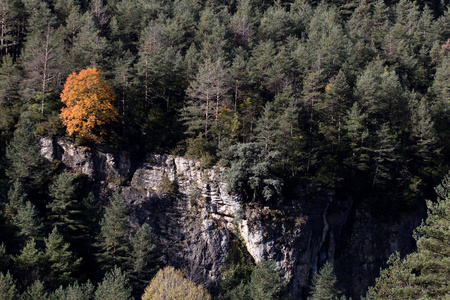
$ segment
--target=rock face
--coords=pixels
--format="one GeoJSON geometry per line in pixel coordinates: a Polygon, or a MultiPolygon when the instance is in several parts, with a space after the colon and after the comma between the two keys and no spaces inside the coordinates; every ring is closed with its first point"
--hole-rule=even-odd
{"type": "Polygon", "coordinates": [[[133,227],[146,222],[150,224],[158,239],[162,262],[182,269],[190,279],[214,290],[221,278],[221,269],[224,264],[231,236],[240,234],[244,240],[248,251],[257,262],[263,259],[275,259],[280,272],[287,282],[288,292],[294,299],[306,299],[307,288],[318,269],[327,259],[334,265],[340,288],[349,296],[356,298],[363,294],[369,285],[373,284],[375,278],[391,253],[395,251],[405,254],[413,250],[412,230],[420,223],[420,214],[402,215],[394,221],[379,222],[375,220],[365,211],[357,208],[350,201],[342,202],[337,200],[332,192],[313,185],[299,186],[295,198],[286,206],[272,207],[244,204],[238,196],[229,193],[221,176],[223,169],[216,167],[209,169],[202,169],[199,162],[179,157],[151,154],[140,160],[126,152],[118,153],[106,148],[91,149],[74,145],[62,139],[41,139],[41,154],[49,160],[59,160],[68,167],[89,177],[94,181],[102,182],[103,189],[119,189],[131,209],[129,221],[133,227]],[[178,185],[178,196],[171,197],[158,194],[164,175],[178,185]]]}

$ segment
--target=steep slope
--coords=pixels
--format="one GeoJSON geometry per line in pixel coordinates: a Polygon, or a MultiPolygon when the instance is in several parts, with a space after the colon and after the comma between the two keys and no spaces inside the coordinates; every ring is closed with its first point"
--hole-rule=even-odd
{"type": "Polygon", "coordinates": [[[333,192],[316,185],[304,185],[296,188],[296,196],[288,205],[274,207],[244,204],[238,196],[229,193],[221,176],[222,168],[201,169],[199,162],[169,155],[147,154],[143,160],[136,159],[137,155],[124,152],[118,153],[109,149],[78,147],[62,139],[41,139],[41,154],[49,160],[59,160],[68,167],[89,177],[100,193],[106,193],[110,190],[120,190],[131,210],[129,221],[134,226],[146,222],[151,225],[157,237],[161,264],[169,264],[181,268],[190,279],[214,290],[218,286],[231,238],[241,234],[248,251],[256,261],[263,259],[275,259],[280,272],[286,280],[288,293],[295,299],[303,299],[307,296],[308,286],[312,277],[325,261],[330,261],[334,266],[340,286],[348,296],[356,297],[364,294],[368,286],[372,284],[390,254],[396,250],[404,254],[414,250],[412,232],[421,220],[420,212],[405,214],[391,221],[379,221],[349,201],[338,201],[333,192]],[[161,185],[165,176],[179,188],[176,196],[161,195],[161,185]]]}

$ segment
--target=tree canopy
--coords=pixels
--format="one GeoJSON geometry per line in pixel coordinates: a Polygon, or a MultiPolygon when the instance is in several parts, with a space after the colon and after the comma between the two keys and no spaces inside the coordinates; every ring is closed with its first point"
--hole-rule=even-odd
{"type": "Polygon", "coordinates": [[[94,67],[82,70],[78,73],[72,73],[67,79],[61,94],[61,101],[67,106],[62,108],[60,116],[70,135],[74,135],[97,142],[101,141],[102,137],[106,135],[106,124],[117,121],[117,109],[112,105],[115,98],[113,90],[101,76],[101,72],[94,67]]]}

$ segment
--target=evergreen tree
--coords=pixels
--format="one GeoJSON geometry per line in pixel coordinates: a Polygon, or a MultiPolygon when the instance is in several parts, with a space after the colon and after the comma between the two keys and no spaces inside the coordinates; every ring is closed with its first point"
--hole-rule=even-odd
{"type": "Polygon", "coordinates": [[[273,102],[267,102],[262,113],[260,118],[257,120],[255,128],[255,138],[258,143],[263,147],[266,155],[271,151],[275,150],[277,145],[276,146],[277,139],[281,134],[277,118],[277,115],[275,111],[273,102]]]}
{"type": "Polygon", "coordinates": [[[9,254],[7,254],[6,249],[6,248],[3,242],[0,245],[0,272],[6,271],[8,269],[10,262],[11,259],[9,254]]]}
{"type": "Polygon", "coordinates": [[[257,300],[281,299],[281,294],[282,286],[281,279],[276,269],[276,265],[275,261],[271,260],[263,260],[256,264],[256,265],[252,272],[251,279],[249,285],[249,289],[252,300],[257,300]]]}
{"type": "Polygon", "coordinates": [[[35,206],[29,201],[25,201],[27,202],[21,204],[17,210],[17,214],[12,217],[12,223],[19,228],[19,235],[29,238],[33,237],[36,238],[38,237],[40,232],[43,228],[42,219],[38,216],[38,212],[35,206]]]}
{"type": "Polygon", "coordinates": [[[36,248],[36,243],[34,239],[29,239],[23,248],[17,256],[13,257],[14,262],[16,267],[24,273],[21,274],[24,274],[21,279],[24,285],[26,286],[30,284],[40,278],[42,269],[44,262],[44,256],[43,252],[36,248]]]}
{"type": "Polygon", "coordinates": [[[106,273],[102,282],[98,286],[95,292],[95,300],[102,300],[106,299],[113,300],[131,300],[131,287],[128,286],[128,280],[125,273],[121,271],[119,267],[115,266],[112,270],[106,273]]]}
{"type": "Polygon", "coordinates": [[[21,295],[21,300],[39,300],[48,299],[49,295],[45,290],[45,288],[43,284],[40,280],[35,280],[33,284],[32,285],[27,287],[26,291],[21,295]]]}
{"type": "MultiPolygon", "coordinates": [[[[87,11],[82,18],[84,22],[79,31],[73,39],[73,45],[70,52],[72,60],[73,70],[80,70],[89,67],[103,67],[103,58],[102,53],[106,53],[107,43],[106,38],[100,35],[100,31],[96,24],[92,15],[87,11]]],[[[99,1],[93,1],[92,4],[103,1],[99,1]]]]}
{"type": "Polygon", "coordinates": [[[40,156],[40,147],[37,138],[34,134],[34,130],[32,122],[26,116],[22,116],[22,119],[18,127],[14,133],[14,137],[6,148],[6,157],[8,161],[8,167],[6,170],[6,174],[11,181],[18,180],[23,184],[25,189],[32,187],[39,186],[44,181],[45,167],[43,161],[43,157],[40,156]]]}
{"type": "Polygon", "coordinates": [[[49,210],[48,217],[52,224],[52,226],[57,226],[66,237],[71,240],[73,239],[80,238],[84,232],[84,228],[81,223],[81,205],[78,199],[77,190],[78,185],[76,176],[68,172],[63,172],[57,176],[49,188],[49,195],[54,199],[46,206],[49,210]]]}
{"type": "Polygon", "coordinates": [[[62,69],[63,55],[62,30],[53,28],[54,19],[46,2],[40,2],[37,6],[32,9],[32,14],[30,18],[30,26],[23,54],[22,59],[26,75],[24,79],[21,93],[27,99],[33,99],[40,100],[40,110],[42,116],[44,112],[44,105],[46,102],[47,94],[62,85],[60,73],[62,69]]]}
{"type": "Polygon", "coordinates": [[[155,271],[155,256],[154,258],[155,245],[153,241],[153,235],[150,226],[145,222],[138,230],[135,234],[131,244],[132,245],[131,260],[132,272],[133,270],[132,278],[136,281],[141,285],[149,280],[149,276],[155,271]]]}
{"type": "Polygon", "coordinates": [[[15,281],[9,271],[5,274],[4,274],[0,272],[0,298],[3,300],[13,300],[18,299],[17,289],[16,288],[15,281]]]}
{"type": "Polygon", "coordinates": [[[3,57],[0,69],[0,104],[6,104],[10,105],[14,103],[18,98],[18,87],[20,80],[20,75],[18,66],[14,63],[13,58],[9,55],[2,56],[3,57]]]}
{"type": "Polygon", "coordinates": [[[199,69],[195,80],[191,82],[187,92],[190,97],[190,100],[184,111],[183,117],[188,128],[187,132],[192,135],[196,135],[203,131],[205,138],[210,138],[210,128],[213,124],[217,124],[219,110],[225,103],[223,97],[229,90],[229,77],[228,72],[224,65],[224,62],[220,59],[213,62],[207,58],[199,69]]]}
{"type": "Polygon", "coordinates": [[[365,145],[366,145],[369,134],[367,127],[365,126],[365,122],[367,115],[362,112],[357,102],[354,102],[353,106],[349,110],[344,118],[344,126],[346,133],[345,137],[348,141],[351,151],[350,155],[345,161],[351,168],[355,170],[366,171],[368,168],[368,156],[365,145]]]}
{"type": "Polygon", "coordinates": [[[228,151],[232,154],[228,158],[230,165],[224,172],[224,177],[228,182],[227,186],[230,191],[241,193],[247,200],[260,202],[262,200],[269,201],[269,200],[281,197],[281,193],[283,185],[282,179],[276,176],[274,163],[278,156],[277,152],[266,153],[260,146],[254,143],[246,143],[232,146],[228,151]]]}
{"type": "Polygon", "coordinates": [[[8,202],[5,206],[5,214],[10,217],[12,218],[17,215],[17,213],[20,207],[25,203],[27,196],[23,187],[22,183],[17,179],[15,179],[8,192],[8,202]]]}
{"type": "Polygon", "coordinates": [[[60,300],[94,300],[94,285],[88,280],[87,282],[81,285],[77,282],[64,288],[61,286],[55,291],[54,291],[50,297],[51,299],[60,300]]]}
{"type": "Polygon", "coordinates": [[[417,250],[401,261],[399,254],[392,255],[388,262],[389,266],[387,269],[381,271],[381,275],[376,281],[375,286],[369,289],[366,299],[382,299],[386,298],[393,299],[446,299],[450,286],[449,273],[450,275],[450,236],[448,230],[450,223],[450,174],[447,174],[440,185],[435,189],[438,196],[437,202],[427,201],[428,215],[427,219],[418,227],[415,236],[417,243],[417,250]]]}
{"type": "Polygon", "coordinates": [[[326,262],[315,276],[312,282],[312,289],[310,293],[311,297],[307,298],[313,300],[325,300],[338,299],[339,294],[340,294],[336,287],[337,281],[336,277],[333,272],[333,266],[328,262],[326,262]]]}
{"type": "Polygon", "coordinates": [[[58,231],[56,225],[52,231],[49,235],[48,238],[44,239],[45,243],[45,258],[50,268],[49,280],[53,286],[57,286],[59,282],[60,284],[65,283],[73,281],[72,274],[76,272],[81,262],[81,258],[76,259],[73,254],[69,249],[70,245],[64,241],[63,237],[58,231]]]}
{"type": "Polygon", "coordinates": [[[123,267],[127,266],[130,249],[128,237],[128,228],[126,222],[127,214],[128,210],[121,195],[117,192],[114,192],[110,200],[109,206],[105,210],[104,217],[100,225],[101,226],[100,233],[98,237],[98,245],[100,249],[100,252],[97,259],[102,263],[102,267],[105,268],[111,267],[117,265],[123,267]]]}

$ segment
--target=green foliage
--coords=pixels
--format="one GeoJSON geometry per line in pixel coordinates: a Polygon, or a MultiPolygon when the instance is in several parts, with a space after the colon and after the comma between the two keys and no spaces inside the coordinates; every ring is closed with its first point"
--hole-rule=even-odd
{"type": "Polygon", "coordinates": [[[42,220],[39,216],[36,208],[29,200],[19,206],[17,210],[17,214],[12,217],[12,223],[19,228],[19,235],[23,236],[28,238],[33,237],[35,238],[39,236],[40,231],[42,231],[43,227],[42,220]]]}
{"type": "Polygon", "coordinates": [[[4,300],[11,300],[18,299],[17,289],[16,288],[15,281],[9,271],[6,274],[0,273],[0,298],[4,300]]]}
{"type": "Polygon", "coordinates": [[[57,226],[66,237],[72,239],[77,236],[79,237],[83,230],[83,227],[81,223],[82,208],[77,193],[77,176],[68,172],[63,172],[57,176],[49,188],[49,194],[53,200],[46,206],[50,211],[48,217],[52,224],[52,226],[57,226]]]}
{"type": "Polygon", "coordinates": [[[277,270],[275,261],[271,260],[263,260],[254,265],[246,261],[246,256],[250,254],[243,249],[239,249],[241,245],[246,246],[238,238],[235,245],[239,248],[232,249],[228,254],[227,258],[229,266],[225,274],[225,278],[221,284],[221,294],[219,299],[229,299],[233,300],[244,299],[252,300],[275,299],[280,299],[284,286],[280,276],[277,270]],[[243,253],[240,257],[234,257],[239,253],[243,253]]]}
{"type": "Polygon", "coordinates": [[[40,147],[36,136],[33,134],[34,130],[33,125],[29,119],[25,116],[22,116],[22,119],[14,134],[15,135],[6,149],[6,157],[8,161],[8,167],[6,170],[6,174],[11,181],[18,180],[24,184],[26,188],[39,185],[44,181],[45,168],[42,157],[40,155],[40,147]]]}
{"type": "Polygon", "coordinates": [[[128,237],[128,229],[126,221],[128,210],[121,195],[116,190],[110,199],[109,206],[105,208],[104,217],[100,225],[101,226],[100,233],[98,237],[98,245],[100,252],[97,259],[102,263],[103,268],[112,267],[116,265],[121,266],[127,265],[130,252],[130,249],[128,237]]]}
{"type": "Polygon", "coordinates": [[[128,286],[128,281],[126,277],[126,273],[122,272],[122,271],[119,267],[115,266],[112,270],[106,273],[102,282],[98,286],[95,292],[95,300],[101,300],[105,299],[116,300],[131,300],[131,287],[128,286]]]}
{"type": "Polygon", "coordinates": [[[336,277],[334,274],[332,265],[328,262],[326,262],[319,271],[314,277],[312,282],[312,286],[310,294],[312,296],[307,299],[316,300],[326,300],[337,299],[340,293],[336,287],[337,281],[336,277]]]}
{"type": "Polygon", "coordinates": [[[250,294],[253,300],[274,299],[280,299],[283,286],[280,276],[276,269],[276,265],[275,261],[271,260],[263,260],[258,262],[252,272],[249,287],[250,294]]]}
{"type": "Polygon", "coordinates": [[[221,296],[224,299],[241,299],[240,296],[248,293],[248,284],[250,281],[253,268],[254,270],[255,264],[253,258],[248,252],[246,248],[245,243],[241,236],[237,235],[231,239],[224,266],[222,270],[222,274],[223,278],[220,284],[221,296]]]}
{"type": "Polygon", "coordinates": [[[35,300],[48,299],[48,294],[45,290],[45,288],[43,284],[40,280],[36,280],[32,285],[28,287],[26,291],[22,294],[21,299],[26,300],[35,300]]]}
{"type": "Polygon", "coordinates": [[[278,153],[272,152],[266,154],[264,149],[253,143],[240,144],[230,147],[228,160],[231,166],[225,170],[224,177],[228,182],[228,189],[232,191],[239,192],[246,196],[249,201],[259,201],[263,200],[268,201],[272,199],[281,197],[281,193],[283,184],[282,180],[275,175],[274,166],[278,153]]]}
{"type": "Polygon", "coordinates": [[[215,149],[211,143],[205,138],[201,132],[196,138],[191,138],[187,139],[187,146],[185,156],[191,158],[200,159],[202,167],[206,168],[210,167],[215,163],[216,159],[215,153],[215,149]]]}
{"type": "Polygon", "coordinates": [[[135,234],[131,243],[131,260],[132,272],[131,277],[137,284],[142,291],[144,287],[152,275],[156,270],[156,260],[155,256],[156,248],[152,231],[150,226],[145,222],[138,230],[135,234]]]}
{"type": "Polygon", "coordinates": [[[375,286],[370,288],[367,297],[369,299],[382,299],[386,298],[393,299],[421,299],[425,298],[436,299],[446,299],[450,286],[449,276],[450,272],[450,237],[448,229],[450,225],[450,174],[448,174],[436,189],[438,197],[437,202],[427,201],[428,213],[427,219],[417,228],[417,232],[415,236],[417,243],[417,250],[402,260],[398,253],[391,256],[388,262],[389,267],[381,272],[380,276],[377,280],[375,286]]]}
{"type": "Polygon", "coordinates": [[[50,282],[54,285],[57,285],[54,283],[67,283],[73,281],[72,274],[76,272],[79,267],[81,262],[81,258],[76,259],[73,254],[69,249],[70,245],[64,241],[63,236],[58,232],[57,227],[54,227],[47,239],[45,239],[45,258],[50,268],[50,273],[48,274],[50,282]]]}
{"type": "Polygon", "coordinates": [[[51,294],[50,299],[61,300],[94,300],[94,285],[89,281],[81,285],[77,282],[64,288],[61,286],[51,294]]]}
{"type": "Polygon", "coordinates": [[[161,178],[161,182],[157,189],[158,193],[159,193],[165,196],[175,197],[178,193],[178,185],[176,181],[171,181],[168,176],[167,174],[163,174],[161,178]]]}
{"type": "Polygon", "coordinates": [[[17,256],[13,257],[13,261],[15,262],[15,266],[20,270],[25,273],[21,279],[24,285],[30,284],[34,282],[40,278],[42,274],[43,266],[45,262],[45,257],[43,252],[37,248],[36,243],[34,239],[29,239],[23,248],[17,256]]]}

